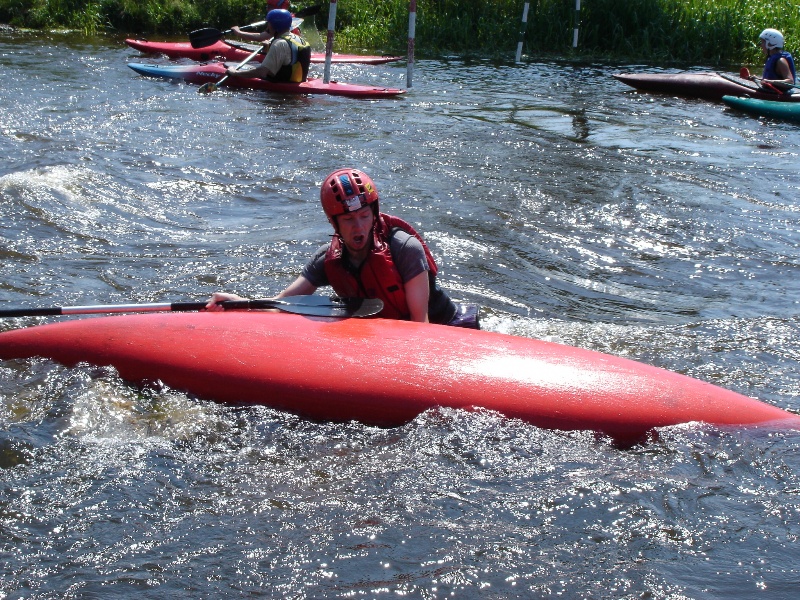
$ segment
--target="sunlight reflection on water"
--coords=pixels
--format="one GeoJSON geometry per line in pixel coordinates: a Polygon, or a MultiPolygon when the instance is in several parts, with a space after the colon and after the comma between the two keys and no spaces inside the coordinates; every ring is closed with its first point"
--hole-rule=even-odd
{"type": "MultiPolygon", "coordinates": [[[[612,66],[529,62],[519,66],[420,60],[411,92],[399,101],[356,102],[339,98],[292,98],[223,90],[208,98],[191,86],[137,77],[124,64],[141,56],[118,43],[87,47],[68,39],[5,38],[0,59],[7,75],[0,94],[2,232],[0,289],[8,305],[55,305],[199,299],[220,288],[258,297],[275,293],[298,274],[306,258],[331,233],[318,207],[318,187],[325,173],[346,163],[361,166],[377,181],[384,209],[419,225],[442,264],[442,284],[455,297],[481,304],[485,328],[608,352],[679,371],[800,413],[796,200],[799,196],[797,127],[744,118],[710,102],[639,94],[611,79],[612,66]]],[[[141,389],[120,381],[111,369],[57,367],[44,361],[8,361],[0,366],[0,547],[7,567],[0,595],[35,597],[150,594],[200,597],[449,596],[679,597],[792,598],[796,581],[798,437],[795,432],[722,431],[690,424],[661,431],[648,444],[623,451],[594,433],[546,431],[487,412],[429,411],[403,427],[385,430],[359,425],[314,423],[268,409],[224,407],[157,386],[141,389]]],[[[340,80],[402,85],[405,64],[335,67],[340,80]]],[[[3,330],[36,322],[17,318],[0,324],[3,330]]]]}

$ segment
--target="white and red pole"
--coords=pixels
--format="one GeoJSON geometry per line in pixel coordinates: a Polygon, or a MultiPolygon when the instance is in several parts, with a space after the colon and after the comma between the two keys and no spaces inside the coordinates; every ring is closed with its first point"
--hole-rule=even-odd
{"type": "Polygon", "coordinates": [[[332,57],[335,24],[335,20],[337,4],[337,0],[331,0],[330,4],[327,35],[325,55],[325,61],[323,81],[326,84],[330,83],[330,73],[332,57]]]}
{"type": "Polygon", "coordinates": [[[415,30],[416,22],[416,0],[410,0],[409,5],[409,23],[408,46],[407,69],[407,88],[412,87],[414,56],[415,30]]]}

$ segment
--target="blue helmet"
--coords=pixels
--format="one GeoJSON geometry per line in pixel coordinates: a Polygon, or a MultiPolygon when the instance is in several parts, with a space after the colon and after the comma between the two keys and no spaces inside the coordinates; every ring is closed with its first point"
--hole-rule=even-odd
{"type": "Polygon", "coordinates": [[[292,21],[292,15],[288,10],[282,9],[276,9],[269,11],[266,18],[267,22],[272,26],[276,33],[282,33],[291,29],[292,21]]]}

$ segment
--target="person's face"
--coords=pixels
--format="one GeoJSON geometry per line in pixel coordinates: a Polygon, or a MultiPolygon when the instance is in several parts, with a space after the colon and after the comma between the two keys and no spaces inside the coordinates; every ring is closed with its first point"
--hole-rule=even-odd
{"type": "Polygon", "coordinates": [[[371,241],[371,235],[374,219],[372,207],[368,205],[361,208],[356,211],[343,214],[336,217],[338,226],[338,232],[348,250],[352,253],[357,253],[365,251],[370,247],[371,241]]]}
{"type": "Polygon", "coordinates": [[[765,54],[769,54],[769,51],[766,46],[766,40],[762,39],[759,39],[760,43],[761,51],[765,54]]]}

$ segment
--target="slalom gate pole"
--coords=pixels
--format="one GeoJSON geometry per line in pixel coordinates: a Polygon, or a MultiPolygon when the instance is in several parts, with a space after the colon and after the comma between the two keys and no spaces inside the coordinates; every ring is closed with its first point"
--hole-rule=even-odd
{"type": "Polygon", "coordinates": [[[335,23],[337,0],[331,0],[330,4],[327,35],[326,43],[325,58],[323,81],[326,85],[330,83],[330,74],[332,57],[335,23]]]}

